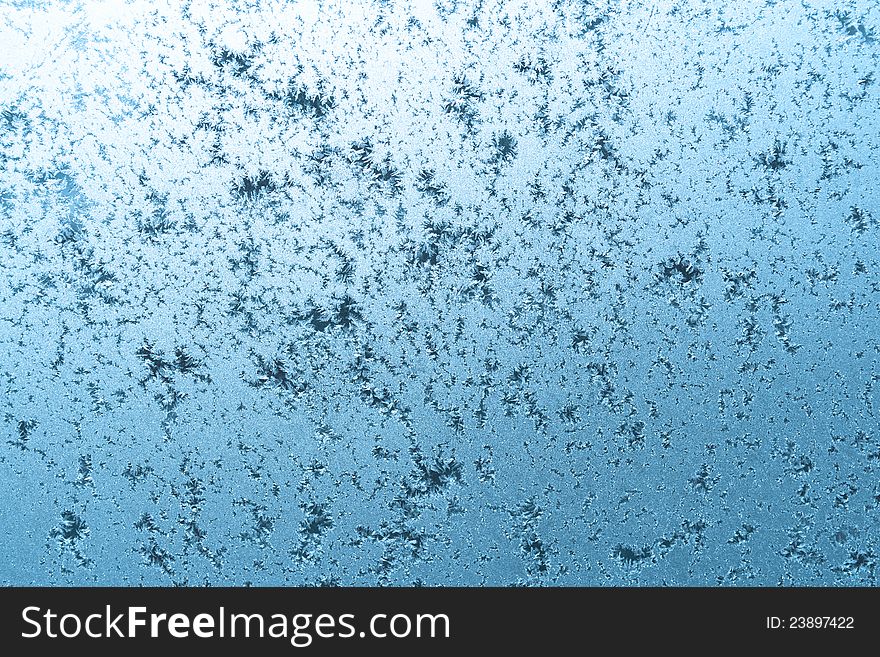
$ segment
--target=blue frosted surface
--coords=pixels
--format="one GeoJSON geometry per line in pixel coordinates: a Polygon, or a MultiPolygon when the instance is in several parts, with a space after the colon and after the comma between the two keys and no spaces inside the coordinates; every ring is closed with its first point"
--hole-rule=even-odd
{"type": "Polygon", "coordinates": [[[880,188],[878,184],[880,5],[874,1],[574,0],[392,2],[169,2],[3,2],[0,11],[0,578],[3,584],[372,585],[874,585],[880,551],[880,188]]]}

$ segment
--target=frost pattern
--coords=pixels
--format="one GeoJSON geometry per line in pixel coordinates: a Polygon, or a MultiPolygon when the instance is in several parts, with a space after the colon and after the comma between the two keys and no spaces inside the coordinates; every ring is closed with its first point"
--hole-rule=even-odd
{"type": "Polygon", "coordinates": [[[878,176],[880,11],[874,1],[487,0],[263,2],[18,2],[0,9],[0,375],[2,379],[2,582],[7,584],[720,585],[876,584],[880,509],[880,277],[878,176]]]}

